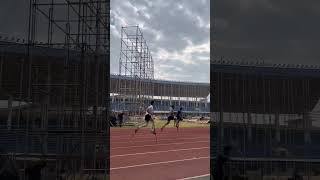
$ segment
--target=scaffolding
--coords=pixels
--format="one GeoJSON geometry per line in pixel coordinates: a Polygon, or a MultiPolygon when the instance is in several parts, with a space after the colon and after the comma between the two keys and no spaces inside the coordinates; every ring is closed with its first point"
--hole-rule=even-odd
{"type": "MultiPolygon", "coordinates": [[[[152,81],[154,88],[153,98],[155,102],[155,110],[160,111],[168,111],[170,105],[175,105],[175,107],[183,107],[184,111],[190,111],[197,112],[195,111],[204,112],[209,112],[209,103],[207,99],[210,89],[209,83],[186,82],[176,81],[170,81],[156,79],[152,81]]],[[[120,79],[123,83],[125,79],[127,81],[127,85],[135,79],[127,77],[115,75],[111,75],[110,80],[111,85],[110,92],[112,94],[119,94],[119,89],[118,87],[120,79]]],[[[118,111],[122,109],[118,109],[119,105],[119,97],[113,95],[111,101],[112,106],[112,110],[118,111]]]]}
{"type": "Polygon", "coordinates": [[[121,100],[122,98],[122,103],[119,103],[119,109],[125,110],[129,111],[131,115],[141,115],[151,99],[153,98],[154,87],[152,81],[154,78],[154,65],[152,57],[146,41],[143,36],[143,34],[139,26],[128,26],[126,27],[122,27],[121,32],[121,46],[119,64],[119,76],[128,77],[132,79],[131,81],[128,81],[124,78],[119,78],[119,96],[121,100]]]}
{"type": "MultiPolygon", "coordinates": [[[[319,85],[320,75],[320,70],[315,66],[290,65],[282,64],[253,63],[233,61],[229,61],[224,59],[211,62],[212,97],[211,106],[213,122],[211,126],[211,154],[212,160],[223,152],[223,147],[227,145],[233,147],[230,156],[230,161],[224,166],[225,174],[232,177],[242,177],[254,179],[261,179],[270,178],[282,179],[295,178],[295,174],[299,174],[305,178],[319,178],[320,150],[320,143],[318,139],[320,134],[319,119],[320,89],[319,85]]],[[[214,172],[215,162],[213,161],[212,172],[214,172]]]]}
{"type": "Polygon", "coordinates": [[[109,0],[30,0],[28,39],[26,43],[1,43],[0,62],[0,82],[1,100],[5,106],[1,108],[1,142],[5,142],[6,146],[1,147],[3,151],[0,155],[8,155],[17,168],[21,179],[27,179],[29,175],[26,171],[38,161],[45,162],[42,171],[42,179],[107,179],[109,168],[108,160],[109,156],[109,125],[108,121],[109,97],[109,5],[109,0]]]}

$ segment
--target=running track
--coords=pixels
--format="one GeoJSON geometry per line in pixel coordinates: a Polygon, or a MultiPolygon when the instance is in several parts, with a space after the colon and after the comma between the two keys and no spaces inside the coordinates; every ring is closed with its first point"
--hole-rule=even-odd
{"type": "Polygon", "coordinates": [[[110,161],[111,166],[110,173],[110,180],[160,180],[205,179],[209,179],[209,169],[210,165],[209,158],[210,145],[209,140],[209,128],[181,128],[178,133],[175,128],[167,128],[162,132],[157,128],[157,143],[155,136],[150,133],[150,129],[142,129],[132,138],[133,129],[111,129],[111,135],[110,142],[111,146],[110,161]]]}

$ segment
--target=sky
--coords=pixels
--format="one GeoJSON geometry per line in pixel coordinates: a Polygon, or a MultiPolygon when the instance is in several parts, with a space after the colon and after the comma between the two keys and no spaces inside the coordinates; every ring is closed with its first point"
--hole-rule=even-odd
{"type": "MultiPolygon", "coordinates": [[[[111,0],[111,73],[118,73],[118,64],[120,52],[120,44],[119,33],[122,25],[140,25],[152,53],[155,64],[155,77],[160,79],[184,81],[209,82],[209,60],[210,44],[209,40],[210,34],[210,5],[213,5],[212,14],[212,52],[214,56],[222,56],[239,59],[248,58],[276,63],[305,64],[315,64],[320,65],[320,52],[319,48],[320,34],[320,12],[318,8],[320,4],[320,0],[304,0],[303,2],[296,0],[218,0],[215,1],[205,0],[130,0],[126,1],[118,0],[111,0]]],[[[28,12],[28,0],[2,0],[0,8],[0,34],[9,34],[16,37],[26,37],[28,12]]]]}
{"type": "Polygon", "coordinates": [[[111,64],[110,73],[115,74],[119,74],[120,41],[121,31],[121,26],[135,25],[139,25],[150,49],[154,61],[155,73],[155,78],[158,79],[181,81],[204,82],[209,83],[210,67],[209,69],[210,59],[210,0],[149,0],[131,0],[125,1],[111,0],[111,64]]]}
{"type": "Polygon", "coordinates": [[[299,0],[218,0],[213,2],[212,7],[213,16],[212,29],[213,31],[212,40],[214,58],[224,56],[230,59],[249,59],[280,64],[307,64],[320,65],[320,48],[319,44],[320,38],[320,25],[318,22],[320,18],[320,13],[319,8],[320,4],[320,0],[304,0],[303,2],[299,0]]]}
{"type": "MultiPolygon", "coordinates": [[[[215,0],[210,4],[212,13],[211,23],[212,33],[211,37],[213,60],[221,56],[232,60],[261,61],[278,64],[293,64],[320,65],[320,25],[319,21],[320,17],[320,13],[319,9],[320,5],[320,0],[275,0],[215,0]]],[[[320,111],[320,100],[314,110],[315,111],[320,111]]]]}

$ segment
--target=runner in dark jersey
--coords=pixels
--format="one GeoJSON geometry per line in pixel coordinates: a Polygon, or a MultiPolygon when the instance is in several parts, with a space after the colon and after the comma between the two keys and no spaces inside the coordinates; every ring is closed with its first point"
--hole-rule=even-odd
{"type": "Polygon", "coordinates": [[[171,120],[174,120],[174,105],[171,105],[170,109],[169,110],[169,115],[166,123],[161,127],[161,131],[163,131],[164,128],[169,124],[171,120]]]}
{"type": "Polygon", "coordinates": [[[177,118],[176,123],[176,127],[178,131],[179,126],[179,122],[183,120],[182,116],[182,112],[183,108],[181,106],[179,110],[180,111],[178,111],[176,116],[177,118]]]}
{"type": "Polygon", "coordinates": [[[118,118],[119,126],[122,127],[123,120],[124,114],[124,112],[122,112],[118,114],[118,118]]]}

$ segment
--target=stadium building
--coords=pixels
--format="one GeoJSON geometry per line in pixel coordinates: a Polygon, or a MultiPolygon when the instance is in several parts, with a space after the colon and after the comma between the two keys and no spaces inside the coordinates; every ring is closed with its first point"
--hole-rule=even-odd
{"type": "Polygon", "coordinates": [[[319,101],[320,95],[320,72],[319,67],[314,66],[294,65],[280,65],[257,63],[244,63],[224,61],[213,61],[211,64],[211,81],[213,88],[211,99],[212,124],[211,127],[211,141],[212,173],[217,165],[215,159],[223,150],[223,146],[232,146],[230,159],[224,167],[225,174],[236,179],[288,179],[300,176],[309,179],[320,179],[320,143],[319,139],[320,135],[320,105],[319,101]]]}
{"type": "MultiPolygon", "coordinates": [[[[208,113],[209,111],[210,103],[207,98],[209,94],[210,88],[209,83],[183,82],[174,81],[158,80],[151,80],[150,82],[154,89],[153,94],[154,95],[144,99],[144,109],[148,106],[151,100],[155,100],[155,111],[168,111],[171,105],[175,105],[176,108],[183,107],[184,112],[191,113],[208,113]]],[[[128,102],[128,100],[119,95],[119,83],[124,83],[131,84],[135,80],[132,78],[123,76],[115,75],[111,75],[110,79],[111,83],[110,88],[111,86],[111,106],[113,111],[130,111],[130,109],[125,109],[124,104],[128,102]]]]}

